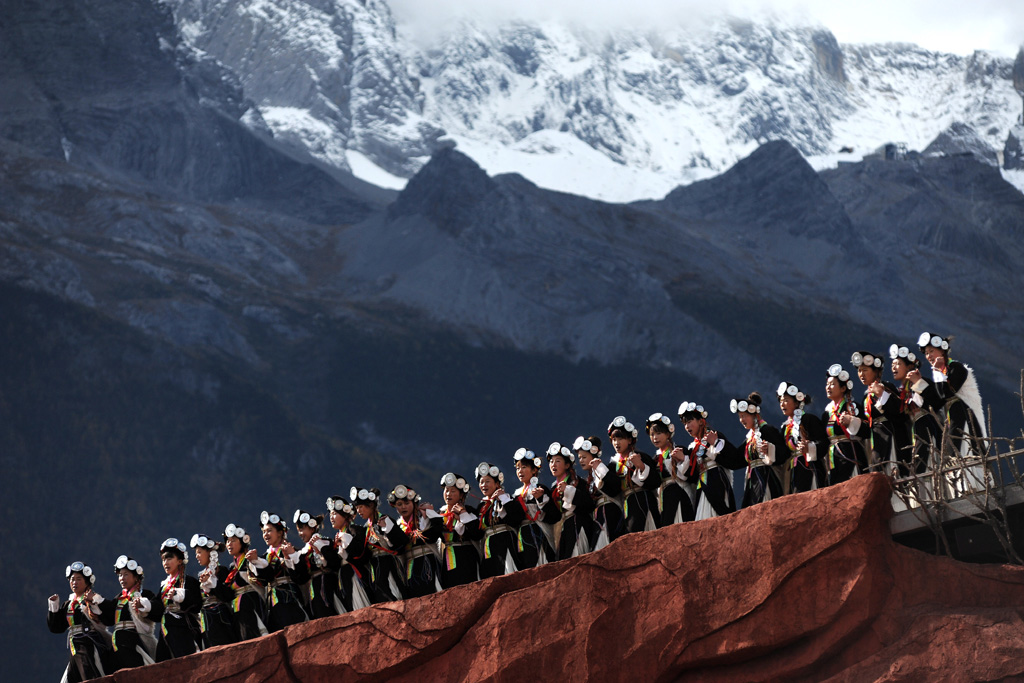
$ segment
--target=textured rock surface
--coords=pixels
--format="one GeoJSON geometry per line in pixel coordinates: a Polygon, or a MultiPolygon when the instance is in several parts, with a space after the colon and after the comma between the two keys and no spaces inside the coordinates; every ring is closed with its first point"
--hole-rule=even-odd
{"type": "Polygon", "coordinates": [[[676,184],[720,172],[767,140],[785,139],[806,155],[828,153],[850,144],[863,153],[895,138],[919,150],[954,119],[969,122],[990,145],[1000,144],[1019,107],[1010,90],[1011,60],[982,52],[967,56],[934,53],[908,44],[842,46],[828,29],[725,18],[708,25],[661,16],[657,27],[598,29],[554,21],[450,21],[440,33],[421,29],[445,9],[420,9],[396,21],[384,0],[265,0],[261,2],[168,0],[184,40],[232,71],[277,138],[344,169],[348,152],[359,152],[394,175],[409,178],[425,161],[445,132],[492,172],[514,169],[539,184],[593,197],[621,199],[659,196],[676,184]],[[554,179],[533,165],[538,156],[560,160],[589,152],[594,159],[639,171],[633,191],[597,186],[594,170],[574,180],[554,179]],[[657,174],[673,179],[657,182],[657,190],[647,185],[657,174]],[[507,159],[492,167],[484,160],[507,159]]]}
{"type": "Polygon", "coordinates": [[[990,146],[971,126],[961,122],[954,122],[951,126],[937,136],[921,153],[926,156],[948,156],[962,154],[970,154],[979,160],[994,166],[999,166],[998,156],[995,149],[990,146]]]}
{"type": "Polygon", "coordinates": [[[1018,606],[1024,598],[1024,568],[967,565],[896,546],[888,533],[889,491],[885,478],[875,475],[815,493],[788,497],[722,519],[678,526],[625,539],[598,553],[404,603],[372,607],[355,613],[296,626],[276,635],[145,669],[118,673],[108,679],[122,683],[149,680],[208,682],[216,681],[463,680],[522,680],[559,672],[566,680],[670,680],[689,677],[719,681],[786,680],[996,680],[1024,674],[1024,626],[1018,606]]]}

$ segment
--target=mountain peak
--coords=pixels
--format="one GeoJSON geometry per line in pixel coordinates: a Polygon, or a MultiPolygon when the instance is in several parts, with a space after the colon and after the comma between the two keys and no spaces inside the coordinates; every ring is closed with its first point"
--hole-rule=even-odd
{"type": "Polygon", "coordinates": [[[965,154],[971,154],[980,161],[998,167],[999,163],[997,152],[979,135],[974,128],[964,122],[953,122],[949,127],[938,135],[921,153],[927,156],[949,156],[965,154]]]}
{"type": "Polygon", "coordinates": [[[440,228],[457,235],[474,218],[474,209],[489,198],[498,189],[497,185],[477,163],[452,147],[445,147],[435,152],[429,161],[408,183],[387,212],[390,218],[413,215],[420,215],[430,220],[440,228]]]}
{"type": "Polygon", "coordinates": [[[852,228],[843,208],[819,176],[792,144],[783,140],[774,140],[764,144],[720,176],[676,189],[666,196],[665,202],[681,213],[697,215],[730,225],[740,230],[785,230],[794,235],[817,235],[832,236],[852,233],[852,228]]]}

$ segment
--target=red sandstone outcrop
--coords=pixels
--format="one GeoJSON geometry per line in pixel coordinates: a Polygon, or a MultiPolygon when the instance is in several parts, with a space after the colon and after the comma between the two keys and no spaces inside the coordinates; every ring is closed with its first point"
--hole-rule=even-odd
{"type": "Polygon", "coordinates": [[[621,539],[598,553],[462,587],[417,600],[371,607],[354,613],[294,626],[278,634],[141,669],[119,672],[104,680],[124,683],[179,680],[183,683],[389,680],[408,681],[470,680],[665,681],[678,679],[708,681],[808,680],[861,681],[989,681],[1024,676],[1024,567],[970,565],[904,548],[892,541],[888,528],[890,494],[885,477],[872,474],[826,490],[782,498],[720,519],[682,525],[621,539]]]}

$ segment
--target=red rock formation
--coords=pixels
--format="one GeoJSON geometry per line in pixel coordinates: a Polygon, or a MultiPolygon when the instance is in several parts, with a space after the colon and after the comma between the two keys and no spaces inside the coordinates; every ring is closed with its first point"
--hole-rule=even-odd
{"type": "Polygon", "coordinates": [[[389,680],[425,682],[443,680],[742,681],[768,680],[903,681],[991,681],[1024,675],[1024,568],[971,565],[928,555],[894,544],[888,530],[890,492],[885,477],[872,474],[826,490],[782,498],[720,519],[682,525],[621,539],[598,553],[454,589],[426,598],[368,608],[354,613],[294,626],[280,633],[142,669],[119,672],[106,679],[124,683],[160,680],[186,683],[389,680]]]}

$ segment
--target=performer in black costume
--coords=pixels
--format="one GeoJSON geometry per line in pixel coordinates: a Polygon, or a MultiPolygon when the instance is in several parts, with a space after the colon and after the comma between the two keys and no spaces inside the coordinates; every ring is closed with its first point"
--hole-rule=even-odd
{"type": "Polygon", "coordinates": [[[203,596],[199,622],[201,637],[200,645],[205,649],[214,646],[238,642],[230,603],[234,597],[234,591],[225,582],[230,570],[218,563],[225,550],[225,544],[206,534],[194,534],[189,543],[201,568],[199,578],[203,596]]]}
{"type": "Polygon", "coordinates": [[[654,458],[660,481],[658,496],[661,526],[695,520],[694,503],[678,475],[678,467],[681,461],[672,455],[677,452],[674,440],[675,426],[669,417],[659,412],[648,417],[646,424],[646,431],[656,451],[654,458]]]}
{"type": "Polygon", "coordinates": [[[308,581],[304,585],[300,585],[310,618],[320,618],[340,614],[335,605],[336,589],[337,582],[336,575],[329,567],[328,557],[334,553],[333,545],[330,540],[320,535],[318,531],[324,519],[324,515],[314,515],[300,508],[293,515],[293,521],[300,539],[303,544],[300,549],[298,562],[303,564],[308,581]]]}
{"type": "Polygon", "coordinates": [[[912,455],[910,444],[910,423],[896,398],[899,394],[897,388],[889,382],[882,380],[883,362],[881,357],[866,351],[858,351],[852,354],[851,361],[862,384],[867,388],[863,405],[863,417],[869,430],[864,439],[864,445],[874,469],[889,472],[902,469],[906,473],[912,455]]]}
{"type": "Polygon", "coordinates": [[[655,475],[655,464],[652,456],[635,451],[637,430],[624,416],[617,416],[609,425],[607,431],[616,454],[611,459],[610,466],[619,477],[623,491],[626,534],[657,528],[657,524],[660,519],[657,506],[656,493],[660,485],[660,478],[655,475]]]}
{"type": "Polygon", "coordinates": [[[156,622],[160,622],[163,606],[152,591],[143,589],[144,570],[137,561],[125,555],[120,555],[113,566],[122,590],[119,596],[102,602],[100,619],[102,623],[112,628],[112,660],[114,671],[154,663],[156,648],[156,622]]]}
{"type": "Polygon", "coordinates": [[[555,558],[553,546],[553,527],[549,520],[557,520],[560,515],[557,505],[540,485],[538,477],[542,460],[531,450],[519,447],[513,457],[516,475],[521,484],[513,494],[508,506],[512,514],[506,516],[506,523],[512,525],[514,530],[513,552],[516,566],[520,570],[542,565],[555,558]]]}
{"type": "Polygon", "coordinates": [[[823,458],[827,454],[828,440],[824,425],[816,415],[806,412],[806,407],[813,400],[793,384],[782,381],[777,390],[780,408],[787,419],[782,426],[782,433],[788,454],[789,491],[795,493],[806,492],[827,486],[828,481],[823,458]]]}
{"type": "Polygon", "coordinates": [[[982,420],[983,412],[982,401],[976,378],[972,369],[961,362],[949,359],[950,340],[925,332],[918,339],[919,347],[932,368],[932,383],[930,389],[919,383],[914,389],[921,394],[927,405],[937,411],[941,410],[946,424],[950,430],[953,441],[961,456],[982,455],[987,451],[987,428],[982,420]]]}
{"type": "Polygon", "coordinates": [[[228,524],[223,535],[227,551],[233,560],[222,583],[233,592],[230,600],[235,634],[239,641],[255,638],[268,633],[266,625],[266,609],[262,589],[257,580],[251,563],[246,556],[249,551],[250,537],[243,528],[234,524],[228,524]]]}
{"type": "Polygon", "coordinates": [[[946,470],[943,476],[948,496],[959,497],[968,493],[985,491],[994,485],[992,474],[980,460],[987,452],[989,447],[987,429],[982,419],[983,410],[979,387],[973,370],[961,362],[949,359],[950,339],[924,332],[917,343],[932,369],[932,384],[928,387],[923,379],[917,379],[914,386],[926,405],[936,412],[944,415],[943,427],[951,441],[952,453],[943,453],[942,468],[946,470]]]}
{"type": "Polygon", "coordinates": [[[160,553],[161,561],[167,576],[161,584],[159,597],[164,609],[160,624],[160,636],[158,641],[156,658],[158,662],[191,654],[197,651],[197,642],[200,637],[198,617],[202,604],[202,592],[198,579],[185,573],[187,563],[186,546],[175,538],[169,538],[162,543],[160,553]]]}
{"type": "Polygon", "coordinates": [[[353,523],[355,510],[351,503],[341,496],[331,496],[326,500],[330,523],[335,532],[331,553],[325,553],[329,569],[334,573],[337,582],[335,592],[339,604],[334,605],[339,613],[356,610],[371,604],[364,581],[370,575],[367,566],[370,556],[367,552],[366,535],[366,528],[353,523]]]}
{"type": "Polygon", "coordinates": [[[365,565],[368,570],[367,593],[373,604],[403,599],[404,574],[400,562],[400,557],[408,541],[406,534],[390,517],[381,513],[378,509],[380,498],[380,491],[375,488],[371,489],[352,487],[350,494],[355,510],[365,522],[362,548],[355,548],[350,545],[350,557],[365,558],[365,565]]]}
{"type": "Polygon", "coordinates": [[[109,639],[100,621],[102,597],[92,591],[96,576],[90,567],[81,562],[74,562],[65,569],[71,592],[66,601],[61,602],[57,594],[51,595],[48,602],[47,624],[50,631],[59,634],[67,632],[67,642],[70,654],[70,660],[65,673],[65,680],[74,683],[104,676],[112,668],[109,661],[109,639]]]}
{"type": "Polygon", "coordinates": [[[488,578],[514,572],[517,568],[514,558],[515,549],[517,545],[517,531],[524,518],[523,511],[503,489],[504,475],[497,466],[490,463],[482,463],[476,468],[477,483],[482,495],[480,504],[474,511],[480,521],[483,531],[481,561],[481,578],[488,578]]]}
{"type": "Polygon", "coordinates": [[[828,455],[829,484],[832,485],[846,481],[852,477],[865,471],[867,467],[867,457],[859,435],[863,424],[858,406],[853,400],[851,395],[853,383],[848,372],[838,364],[834,364],[828,368],[826,384],[826,394],[830,401],[821,416],[830,444],[828,455]]]}
{"type": "Polygon", "coordinates": [[[394,488],[388,496],[388,501],[399,513],[398,523],[408,540],[403,553],[403,564],[405,568],[405,589],[404,594],[406,598],[420,597],[440,591],[440,567],[437,544],[444,529],[440,515],[413,490],[401,484],[394,488]]]}
{"type": "Polygon", "coordinates": [[[478,517],[466,508],[466,498],[472,486],[463,476],[456,473],[449,472],[442,477],[440,483],[445,504],[441,510],[442,525],[441,564],[441,588],[448,588],[473,582],[479,578],[479,556],[474,543],[482,538],[483,534],[478,517]]]}
{"type": "Polygon", "coordinates": [[[923,395],[913,390],[915,384],[925,392],[934,395],[930,381],[922,378],[919,371],[920,363],[918,358],[908,347],[895,344],[890,346],[891,371],[899,389],[899,400],[900,410],[911,423],[911,457],[909,461],[909,472],[921,474],[927,470],[933,453],[938,453],[941,445],[942,429],[935,410],[926,406],[923,395]]]}
{"type": "Polygon", "coordinates": [[[782,486],[773,466],[778,456],[787,454],[788,450],[779,431],[764,420],[761,414],[761,395],[757,392],[752,392],[744,399],[732,399],[729,410],[737,415],[742,426],[747,430],[742,450],[747,465],[744,484],[743,508],[780,497],[782,493],[782,486]]]}
{"type": "Polygon", "coordinates": [[[574,441],[573,448],[577,453],[581,467],[588,473],[587,488],[589,494],[594,502],[593,518],[595,523],[592,528],[594,536],[591,540],[592,550],[598,550],[625,533],[624,518],[622,508],[622,481],[601,460],[601,441],[599,437],[593,436],[586,437],[580,436],[574,441]]]}
{"type": "Polygon", "coordinates": [[[283,519],[277,514],[263,511],[260,518],[263,538],[267,546],[266,554],[261,557],[254,548],[245,555],[250,564],[254,578],[266,589],[267,618],[266,627],[272,633],[287,626],[307,621],[308,616],[305,610],[299,586],[308,581],[308,572],[297,551],[287,539],[287,528],[283,519]]]}
{"type": "MultiPolygon", "coordinates": [[[[555,441],[548,447],[547,454],[550,470],[555,479],[551,487],[537,487],[551,497],[560,514],[553,526],[556,556],[559,560],[584,554],[590,551],[590,539],[593,534],[593,524],[592,515],[594,507],[594,501],[582,487],[575,471],[575,452],[555,441]]],[[[544,522],[549,522],[546,514],[544,522]]]]}
{"type": "Polygon", "coordinates": [[[731,474],[727,469],[738,469],[744,466],[743,456],[724,436],[708,428],[707,421],[708,412],[700,404],[683,401],[679,408],[678,413],[686,431],[694,440],[686,446],[686,454],[690,459],[687,472],[697,471],[698,479],[698,495],[695,520],[702,520],[724,515],[736,511],[731,474]]]}

